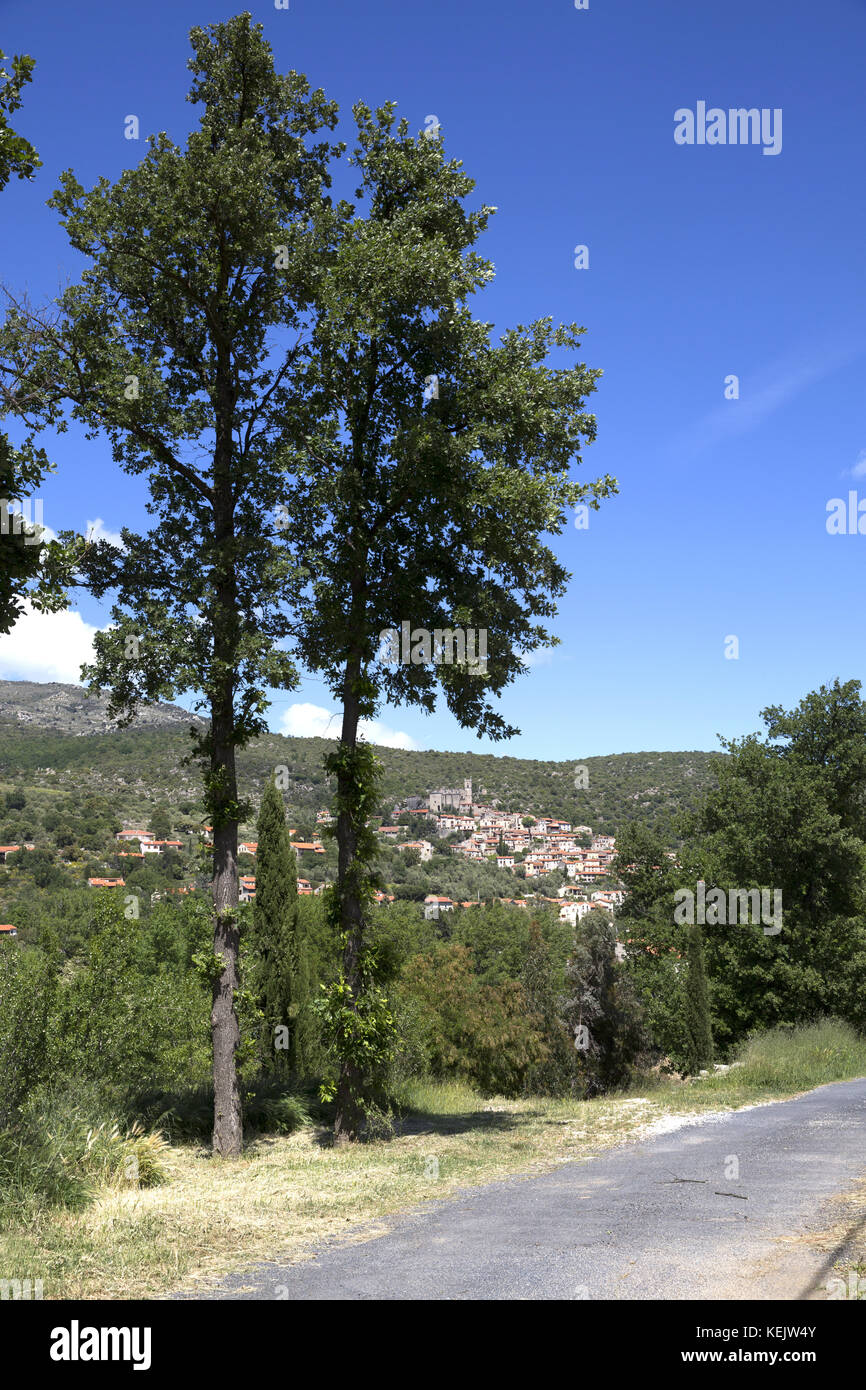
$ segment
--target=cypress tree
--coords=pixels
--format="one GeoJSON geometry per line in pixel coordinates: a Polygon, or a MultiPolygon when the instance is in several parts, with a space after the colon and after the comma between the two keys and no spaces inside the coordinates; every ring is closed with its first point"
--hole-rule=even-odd
{"type": "Polygon", "coordinates": [[[531,1095],[567,1095],[571,1088],[575,1072],[574,1051],[570,1035],[560,1017],[560,992],[557,988],[557,974],[550,950],[536,921],[531,921],[527,956],[521,978],[528,1014],[535,1018],[546,1047],[546,1056],[528,1069],[524,1084],[524,1093],[531,1095]]]}
{"type": "Polygon", "coordinates": [[[692,923],[689,930],[686,955],[687,971],[685,996],[686,1048],[686,1058],[685,1073],[693,1075],[713,1065],[714,1050],[710,1017],[709,996],[705,964],[703,938],[700,926],[692,923]]]}
{"type": "Polygon", "coordinates": [[[587,1029],[586,1046],[575,1046],[577,1062],[577,1085],[586,1097],[603,1094],[628,1083],[636,1061],[648,1042],[642,1009],[634,993],[631,979],[618,962],[616,956],[617,936],[616,927],[606,910],[592,909],[577,927],[573,952],[566,969],[566,996],[564,1000],[563,1017],[577,1043],[577,1028],[587,1029]]]}
{"type": "Polygon", "coordinates": [[[301,1019],[309,986],[305,950],[298,938],[297,871],[296,856],[289,839],[282,798],[272,778],[265,790],[257,823],[256,890],[253,920],[254,985],[258,1004],[263,1014],[261,1055],[264,1070],[276,1072],[298,1072],[304,1068],[301,1019]],[[278,1046],[287,1035],[277,1029],[288,1029],[288,1046],[278,1046]]]}

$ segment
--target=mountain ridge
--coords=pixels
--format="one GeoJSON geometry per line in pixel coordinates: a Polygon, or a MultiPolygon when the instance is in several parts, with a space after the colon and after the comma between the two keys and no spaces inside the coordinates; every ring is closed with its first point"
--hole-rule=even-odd
{"type": "MultiPolygon", "coordinates": [[[[375,750],[382,765],[382,806],[388,812],[407,797],[422,797],[429,791],[459,786],[470,776],[480,798],[531,815],[550,815],[598,830],[614,830],[620,822],[640,818],[668,830],[676,813],[691,807],[716,780],[714,764],[725,755],[698,750],[673,752],[644,751],[557,761],[520,758],[507,754],[392,749],[378,745],[375,750]],[[586,768],[586,787],[577,788],[575,770],[586,768]]],[[[120,731],[107,720],[105,696],[98,708],[80,687],[0,681],[0,781],[63,789],[85,787],[118,798],[130,815],[141,813],[157,799],[172,805],[200,801],[201,785],[197,768],[182,761],[191,749],[187,730],[199,717],[172,705],[147,706],[133,725],[120,731]]],[[[237,753],[241,794],[249,797],[255,810],[269,777],[279,768],[287,805],[297,817],[329,808],[333,790],[322,763],[335,741],[268,733],[237,753]]]]}

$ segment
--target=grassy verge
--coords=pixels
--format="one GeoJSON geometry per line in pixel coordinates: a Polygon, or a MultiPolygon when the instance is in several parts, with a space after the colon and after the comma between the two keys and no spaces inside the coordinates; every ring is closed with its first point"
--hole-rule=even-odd
{"type": "Polygon", "coordinates": [[[302,1259],[325,1238],[357,1239],[369,1234],[369,1224],[421,1203],[446,1197],[460,1188],[512,1175],[529,1175],[596,1154],[667,1123],[670,1117],[724,1110],[790,1096],[820,1084],[866,1074],[866,1042],[842,1026],[827,1022],[812,1028],[766,1034],[747,1045],[734,1069],[684,1082],[652,1076],[631,1092],[586,1102],[529,1097],[517,1100],[486,1099],[462,1085],[424,1082],[406,1088],[405,1116],[394,1139],[338,1149],[329,1148],[324,1130],[309,1123],[293,1133],[257,1139],[237,1164],[220,1163],[201,1145],[173,1144],[160,1155],[168,1181],[147,1190],[106,1189],[86,1210],[41,1213],[0,1233],[0,1278],[42,1279],[45,1298],[151,1298],[181,1287],[191,1289],[264,1258],[302,1259]]]}

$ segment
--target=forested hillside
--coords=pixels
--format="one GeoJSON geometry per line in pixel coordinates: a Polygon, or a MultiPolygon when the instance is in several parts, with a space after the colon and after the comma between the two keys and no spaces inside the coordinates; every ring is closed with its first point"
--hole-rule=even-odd
{"type": "MultiPolygon", "coordinates": [[[[639,818],[671,836],[673,815],[693,805],[715,781],[714,764],[721,755],[702,751],[625,753],[581,760],[587,771],[585,789],[575,789],[575,761],[538,761],[499,755],[376,749],[383,764],[382,809],[389,813],[400,799],[444,787],[458,786],[471,776],[476,795],[510,810],[552,815],[614,833],[621,823],[639,818]]],[[[122,818],[146,815],[155,799],[177,806],[199,800],[200,780],[196,767],[181,766],[191,744],[178,708],[158,705],[130,729],[93,733],[93,724],[105,714],[90,707],[77,687],[21,685],[21,699],[14,698],[19,683],[3,682],[0,697],[0,782],[47,788],[85,788],[108,797],[122,818]]],[[[274,767],[287,768],[282,780],[288,808],[299,817],[329,807],[332,792],[322,764],[334,742],[319,738],[293,738],[270,734],[239,754],[241,789],[258,805],[264,785],[274,767]]]]}

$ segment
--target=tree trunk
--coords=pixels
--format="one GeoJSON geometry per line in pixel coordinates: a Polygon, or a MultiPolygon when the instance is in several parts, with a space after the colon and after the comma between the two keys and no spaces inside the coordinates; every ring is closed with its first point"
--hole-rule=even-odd
{"type": "MultiPolygon", "coordinates": [[[[343,975],[355,999],[359,993],[361,984],[359,967],[364,929],[363,912],[357,893],[347,876],[356,856],[357,838],[352,816],[342,809],[337,820],[338,868],[337,877],[341,914],[341,930],[345,935],[343,975]]],[[[359,1095],[362,1078],[357,1067],[345,1058],[341,1063],[337,1089],[334,1134],[335,1144],[345,1143],[358,1137],[362,1116],[359,1095]]],[[[353,751],[356,747],[359,718],[358,682],[361,671],[361,653],[352,653],[347,663],[343,697],[344,704],[341,740],[343,746],[353,751]]],[[[352,798],[356,786],[352,778],[338,774],[338,789],[341,805],[352,798]]]]}
{"type": "Polygon", "coordinates": [[[239,945],[237,848],[238,836],[238,805],[236,763],[236,723],[234,702],[238,657],[238,603],[235,544],[232,420],[234,403],[230,363],[222,346],[217,347],[217,424],[214,460],[214,542],[213,679],[211,687],[210,792],[214,841],[213,893],[214,911],[214,954],[223,960],[223,969],[214,976],[211,1020],[213,1048],[214,1102],[213,1154],[226,1158],[238,1158],[242,1151],[243,1127],[236,1058],[240,1042],[240,1032],[234,997],[239,984],[239,945]]]}
{"type": "MultiPolygon", "coordinates": [[[[225,1158],[239,1157],[242,1150],[242,1118],[236,1059],[240,1038],[239,1023],[235,1007],[235,992],[238,987],[239,940],[237,854],[238,827],[236,818],[220,825],[219,804],[214,807],[214,861],[213,884],[214,918],[214,954],[224,960],[224,969],[214,979],[211,1021],[213,1050],[214,1106],[213,1152],[225,1158]]],[[[237,788],[230,694],[228,705],[213,712],[211,770],[223,794],[218,799],[223,803],[237,803],[237,788]]]]}

